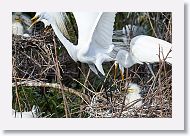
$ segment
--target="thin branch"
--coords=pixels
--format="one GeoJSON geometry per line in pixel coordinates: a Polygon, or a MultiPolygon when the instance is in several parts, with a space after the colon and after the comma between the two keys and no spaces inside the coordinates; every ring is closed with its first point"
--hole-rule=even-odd
{"type": "MultiPolygon", "coordinates": [[[[16,82],[12,83],[12,87],[21,86],[36,87],[46,87],[53,88],[61,90],[61,85],[56,83],[47,83],[43,82],[31,81],[24,81],[20,82],[16,82]]],[[[65,92],[71,93],[81,98],[86,102],[89,103],[90,101],[87,95],[84,94],[74,89],[64,86],[63,87],[65,92]]]]}

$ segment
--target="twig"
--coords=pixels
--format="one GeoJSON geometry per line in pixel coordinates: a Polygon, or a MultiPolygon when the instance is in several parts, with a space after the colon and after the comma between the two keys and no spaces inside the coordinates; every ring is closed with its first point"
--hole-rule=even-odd
{"type": "Polygon", "coordinates": [[[57,48],[56,44],[57,45],[55,41],[55,35],[53,38],[55,53],[55,61],[56,69],[56,73],[59,83],[60,83],[62,92],[63,100],[65,108],[64,107],[65,111],[66,118],[71,117],[71,116],[68,104],[67,99],[65,95],[63,85],[61,81],[61,77],[59,67],[57,55],[59,54],[57,54],[57,50],[56,46],[57,48]]]}
{"type": "MultiPolygon", "coordinates": [[[[47,83],[43,82],[31,81],[24,81],[20,82],[16,82],[12,83],[12,87],[21,86],[22,84],[22,86],[37,87],[46,87],[55,88],[61,90],[61,85],[56,83],[47,83]]],[[[66,87],[67,86],[63,86],[65,92],[71,93],[76,95],[83,99],[85,101],[89,103],[90,101],[87,95],[84,94],[74,89],[66,87]]]]}
{"type": "Polygon", "coordinates": [[[149,12],[148,14],[147,12],[148,19],[152,29],[155,36],[158,38],[158,37],[155,31],[151,21],[150,18],[149,12]]]}

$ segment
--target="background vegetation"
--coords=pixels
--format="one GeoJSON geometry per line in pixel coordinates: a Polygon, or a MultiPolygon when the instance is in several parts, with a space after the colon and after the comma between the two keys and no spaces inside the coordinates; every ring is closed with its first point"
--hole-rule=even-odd
{"type": "MultiPolygon", "coordinates": [[[[71,59],[66,50],[59,41],[50,26],[49,30],[44,30],[43,24],[39,23],[34,27],[32,37],[24,37],[16,35],[13,35],[12,45],[12,62],[13,66],[12,85],[12,108],[18,111],[31,111],[33,104],[39,107],[38,117],[45,117],[61,118],[70,117],[74,118],[101,117],[144,117],[148,118],[159,117],[172,117],[172,67],[169,65],[163,62],[152,64],[152,67],[156,76],[156,79],[153,78],[146,65],[141,65],[137,64],[125,71],[125,79],[123,82],[118,71],[116,82],[114,79],[114,73],[113,62],[105,63],[104,68],[107,74],[105,82],[102,82],[98,76],[91,72],[86,64],[76,63],[71,59]],[[141,86],[142,92],[143,105],[139,108],[132,108],[132,105],[124,105],[126,90],[126,85],[130,82],[136,83],[141,86]]],[[[124,42],[126,37],[129,40],[135,36],[140,34],[144,34],[159,38],[172,43],[172,17],[171,13],[153,12],[149,13],[141,12],[136,12],[124,13],[122,12],[117,14],[114,29],[113,43],[117,46],[126,46],[129,44],[124,42]],[[123,34],[122,28],[127,25],[134,25],[143,29],[143,32],[138,33],[131,27],[129,32],[123,34]]],[[[77,26],[72,13],[67,13],[70,19],[67,23],[67,27],[73,43],[77,44],[78,31],[77,26]]],[[[36,13],[23,13],[32,16],[36,13]]]]}

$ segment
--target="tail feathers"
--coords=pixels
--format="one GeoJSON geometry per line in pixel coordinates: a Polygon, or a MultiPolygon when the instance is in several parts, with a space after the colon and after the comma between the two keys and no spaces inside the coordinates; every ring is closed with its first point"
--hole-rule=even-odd
{"type": "Polygon", "coordinates": [[[89,64],[90,69],[97,75],[98,75],[98,73],[94,64],[89,64]]]}
{"type": "Polygon", "coordinates": [[[102,62],[100,61],[96,61],[96,63],[95,64],[100,73],[104,76],[105,76],[105,73],[102,66],[102,62]]]}

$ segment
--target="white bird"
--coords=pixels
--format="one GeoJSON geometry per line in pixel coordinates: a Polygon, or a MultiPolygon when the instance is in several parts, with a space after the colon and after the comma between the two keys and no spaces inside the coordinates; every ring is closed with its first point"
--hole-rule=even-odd
{"type": "Polygon", "coordinates": [[[68,40],[63,36],[63,29],[64,29],[63,25],[63,21],[61,22],[64,18],[62,15],[62,17],[57,14],[62,14],[62,12],[41,12],[43,13],[38,13],[34,16],[33,20],[35,20],[33,24],[44,19],[46,19],[51,25],[55,33],[67,50],[69,54],[74,61],[79,61],[83,63],[87,63],[92,71],[97,74],[99,70],[103,76],[104,75],[105,75],[102,65],[103,62],[110,61],[114,59],[108,55],[113,49],[114,45],[112,43],[113,27],[115,19],[115,13],[107,12],[104,13],[100,12],[101,13],[95,12],[73,12],[78,28],[78,45],[76,46],[68,40]]]}
{"type": "Polygon", "coordinates": [[[24,28],[21,22],[21,20],[19,16],[15,14],[13,14],[12,17],[12,34],[17,35],[23,35],[24,33],[24,28]]]}
{"type": "Polygon", "coordinates": [[[116,59],[116,63],[119,63],[119,67],[123,74],[124,70],[124,66],[126,68],[128,68],[132,66],[137,63],[140,64],[146,63],[150,63],[159,62],[159,61],[164,59],[167,62],[171,64],[172,64],[172,53],[171,48],[172,50],[172,44],[163,40],[149,36],[143,35],[139,35],[141,36],[137,36],[131,39],[130,46],[130,50],[129,52],[125,50],[120,50],[117,54],[116,59]]]}
{"type": "Polygon", "coordinates": [[[133,83],[129,83],[127,91],[128,92],[127,96],[126,94],[125,105],[132,104],[133,103],[135,103],[135,104],[131,107],[140,108],[138,107],[142,106],[142,98],[140,94],[141,90],[139,85],[133,83]],[[135,101],[139,101],[137,102],[136,103],[135,102],[135,101]]]}
{"type": "Polygon", "coordinates": [[[23,13],[20,15],[21,20],[22,18],[22,23],[24,27],[24,33],[26,34],[30,34],[28,35],[32,34],[32,29],[28,29],[31,25],[32,24],[31,19],[31,17],[23,13]]]}
{"type": "Polygon", "coordinates": [[[32,29],[28,29],[29,25],[30,27],[32,23],[31,20],[31,18],[27,15],[21,12],[13,12],[12,17],[12,33],[16,35],[23,35],[21,36],[30,37],[28,36],[32,33],[32,29]]]}
{"type": "Polygon", "coordinates": [[[18,112],[13,109],[12,110],[12,117],[17,118],[37,118],[38,116],[38,109],[40,108],[34,105],[32,108],[32,110],[28,112],[18,112]]]}

